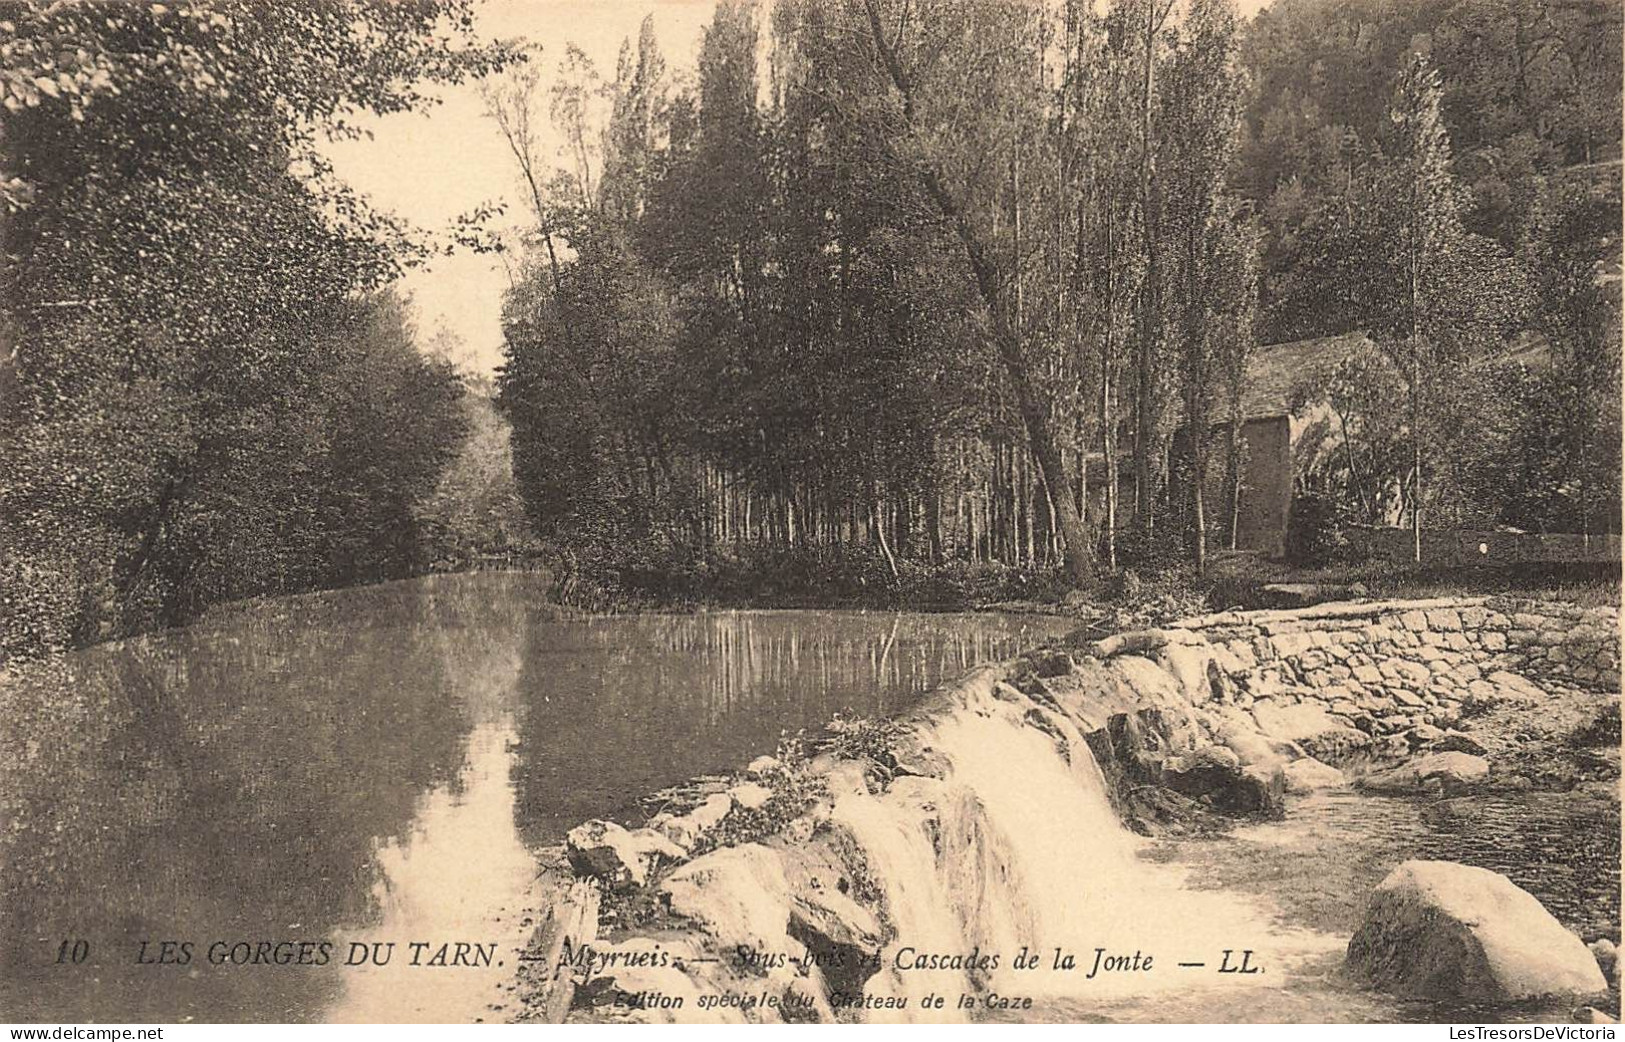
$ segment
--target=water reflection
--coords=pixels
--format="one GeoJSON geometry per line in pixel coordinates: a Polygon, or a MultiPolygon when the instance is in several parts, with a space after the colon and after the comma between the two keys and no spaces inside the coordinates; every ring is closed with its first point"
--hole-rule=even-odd
{"type": "Polygon", "coordinates": [[[334,946],[346,968],[344,995],[323,1018],[331,1022],[364,1023],[466,1022],[483,1015],[513,971],[503,965],[528,939],[519,911],[536,877],[536,863],[513,829],[514,795],[508,779],[514,730],[507,719],[478,725],[468,739],[467,761],[457,786],[438,787],[424,796],[409,835],[384,841],[377,850],[378,878],[373,886],[378,920],[368,931],[338,931],[334,946]],[[495,957],[474,967],[423,968],[412,963],[430,963],[443,943],[491,946],[495,957]],[[414,950],[414,941],[429,947],[414,950]]]}
{"type": "Polygon", "coordinates": [[[848,613],[758,612],[693,616],[585,620],[548,626],[533,633],[521,679],[523,736],[516,778],[521,794],[521,827],[532,843],[556,842],[565,829],[587,817],[636,817],[635,797],[694,775],[729,768],[776,747],[782,732],[818,728],[835,713],[875,716],[896,712],[942,681],[988,658],[1010,655],[1042,633],[1065,630],[1056,620],[1025,620],[989,615],[907,616],[848,613]]]}
{"type": "Polygon", "coordinates": [[[20,1020],[151,1020],[464,1019],[481,1014],[486,981],[461,971],[416,971],[405,1003],[399,974],[340,968],[349,940],[516,941],[514,916],[534,873],[526,848],[553,842],[579,819],[628,813],[639,795],[694,774],[728,768],[774,747],[781,731],[817,726],[833,712],[891,712],[981,659],[1009,654],[1061,623],[990,616],[904,616],[798,612],[560,621],[529,575],[438,577],[252,606],[187,629],[88,650],[2,692],[12,754],[0,768],[0,1007],[20,1020]],[[206,957],[212,942],[338,940],[329,966],[214,964],[206,957]],[[186,965],[136,965],[141,941],[192,942],[186,965]],[[92,955],[82,967],[57,966],[58,944],[73,937],[90,940],[92,955]]]}

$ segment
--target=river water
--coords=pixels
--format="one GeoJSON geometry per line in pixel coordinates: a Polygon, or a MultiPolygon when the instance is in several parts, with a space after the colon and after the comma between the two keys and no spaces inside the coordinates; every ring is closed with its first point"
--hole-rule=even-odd
{"type": "Polygon", "coordinates": [[[834,714],[890,715],[978,662],[1008,656],[1069,626],[1045,617],[793,611],[565,619],[546,602],[538,576],[494,573],[437,577],[245,606],[182,629],[78,652],[4,694],[12,756],[0,774],[1,940],[0,1005],[8,1019],[29,1021],[500,1020],[492,1006],[532,925],[522,915],[536,888],[536,853],[586,817],[637,817],[636,797],[701,773],[730,769],[774,748],[783,732],[817,728],[834,714]],[[351,954],[389,951],[388,965],[343,966],[351,954]]]}

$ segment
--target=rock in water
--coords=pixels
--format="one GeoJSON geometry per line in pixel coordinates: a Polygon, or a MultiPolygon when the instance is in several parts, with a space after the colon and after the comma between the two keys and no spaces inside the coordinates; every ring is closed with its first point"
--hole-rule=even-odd
{"type": "Polygon", "coordinates": [[[1618,951],[1613,942],[1606,938],[1601,938],[1589,945],[1589,950],[1592,952],[1605,976],[1611,984],[1617,984],[1618,978],[1618,951]]]}
{"type": "Polygon", "coordinates": [[[1163,762],[1161,778],[1164,785],[1183,796],[1206,799],[1215,810],[1228,815],[1278,817],[1283,810],[1284,778],[1280,768],[1274,764],[1242,765],[1237,754],[1227,747],[1214,745],[1183,756],[1171,757],[1163,762]]]}
{"type": "Polygon", "coordinates": [[[1362,925],[1349,944],[1346,967],[1358,978],[1376,987],[1411,996],[1479,1002],[1509,1002],[1549,995],[1594,995],[1608,987],[1592,953],[1533,897],[1502,875],[1483,869],[1442,861],[1407,861],[1396,868],[1376,889],[1362,925]]]}
{"type": "Polygon", "coordinates": [[[1617,1023],[1616,1019],[1605,1012],[1590,1006],[1583,1006],[1574,1010],[1571,1018],[1574,1023],[1581,1024],[1612,1024],[1617,1023]]]}
{"type": "Polygon", "coordinates": [[[1321,789],[1342,788],[1348,785],[1347,779],[1341,770],[1311,757],[1304,757],[1290,763],[1283,769],[1287,791],[1297,793],[1309,792],[1321,789]]]}
{"type": "Polygon", "coordinates": [[[1236,753],[1224,746],[1208,746],[1183,756],[1169,757],[1163,764],[1163,783],[1183,795],[1197,797],[1220,790],[1234,784],[1241,774],[1241,762],[1236,753]]]}
{"type": "Polygon", "coordinates": [[[1256,764],[1244,767],[1238,785],[1214,801],[1214,807],[1224,813],[1271,818],[1284,817],[1285,775],[1279,765],[1256,764]]]}
{"type": "Polygon", "coordinates": [[[566,835],[566,854],[573,869],[579,874],[597,877],[612,889],[621,890],[643,885],[660,857],[675,862],[686,856],[685,851],[664,836],[649,829],[630,831],[613,822],[592,820],[574,828],[566,835]]]}
{"type": "Polygon", "coordinates": [[[1486,781],[1490,773],[1490,765],[1484,758],[1461,752],[1442,752],[1423,756],[1391,770],[1366,776],[1360,782],[1360,787],[1370,791],[1390,793],[1409,793],[1419,791],[1430,783],[1437,783],[1445,793],[1459,792],[1468,787],[1486,781]]]}

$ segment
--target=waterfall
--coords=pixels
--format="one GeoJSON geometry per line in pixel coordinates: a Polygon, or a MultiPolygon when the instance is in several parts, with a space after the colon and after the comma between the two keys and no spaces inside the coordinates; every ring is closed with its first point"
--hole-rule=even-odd
{"type": "Polygon", "coordinates": [[[954,1008],[959,995],[1024,996],[1106,1003],[1171,991],[1284,983],[1290,965],[1309,954],[1335,948],[1336,939],[1281,929],[1267,910],[1232,895],[1190,889],[1180,870],[1141,858],[1144,841],[1122,827],[1108,798],[1105,780],[1083,736],[1069,719],[1029,700],[995,696],[990,683],[964,686],[961,706],[917,721],[921,737],[948,765],[941,778],[901,776],[879,795],[852,793],[837,800],[832,814],[857,841],[881,890],[894,934],[867,994],[909,996],[909,1008],[896,1019],[973,1019],[979,1010],[954,1008]],[[1234,968],[1246,949],[1264,974],[1219,973],[1227,948],[1234,968]],[[1151,968],[1092,971],[1099,960],[1121,956],[1151,968]],[[946,956],[957,964],[943,970],[907,968],[924,956],[946,956]],[[948,998],[937,1016],[920,1012],[920,1001],[932,993],[948,998]],[[1019,969],[1012,962],[1024,947],[1037,965],[1019,969]],[[1073,958],[1074,968],[1056,970],[1057,949],[1073,958]]]}

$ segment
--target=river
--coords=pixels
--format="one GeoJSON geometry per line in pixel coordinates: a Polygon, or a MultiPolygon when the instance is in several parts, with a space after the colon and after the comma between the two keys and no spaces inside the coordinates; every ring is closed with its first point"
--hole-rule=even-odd
{"type": "Polygon", "coordinates": [[[76,652],[4,693],[14,755],[0,776],[0,850],[4,866],[0,1008],[19,1021],[461,1021],[499,1018],[500,989],[531,926],[522,914],[536,887],[536,853],[587,817],[637,818],[637,797],[698,774],[731,769],[775,748],[783,733],[818,728],[834,714],[887,716],[980,661],[1006,657],[1069,626],[1042,616],[785,611],[567,618],[547,603],[540,576],[489,573],[436,577],[227,608],[193,626],[76,652]],[[432,962],[442,943],[470,943],[468,965],[399,973],[412,958],[432,962]],[[369,955],[394,942],[388,966],[344,967],[354,944],[369,955]]]}

